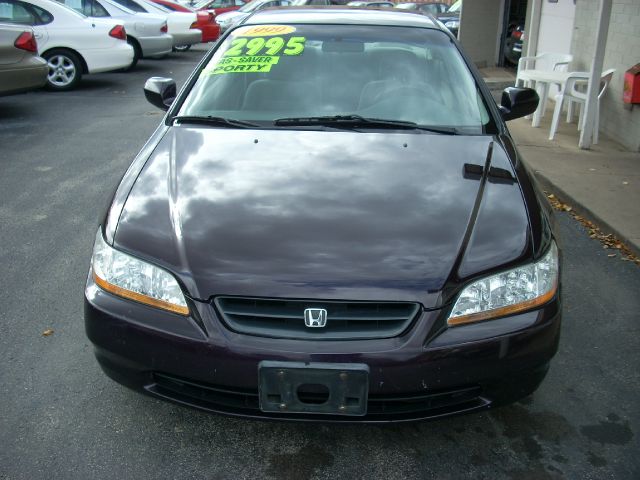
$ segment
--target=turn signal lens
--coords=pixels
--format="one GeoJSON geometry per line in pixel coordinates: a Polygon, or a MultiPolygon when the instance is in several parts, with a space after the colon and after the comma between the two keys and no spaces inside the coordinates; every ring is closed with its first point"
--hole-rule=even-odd
{"type": "Polygon", "coordinates": [[[183,315],[189,315],[189,310],[185,298],[177,281],[170,273],[161,268],[143,261],[119,251],[106,244],[99,228],[95,241],[92,262],[92,273],[95,283],[102,289],[115,295],[158,308],[183,315]]]}
{"type": "Polygon", "coordinates": [[[449,326],[459,325],[506,316],[540,306],[551,300],[556,293],[558,286],[558,252],[556,246],[553,242],[547,253],[537,262],[484,278],[469,285],[459,295],[447,321],[449,326]]]}
{"type": "Polygon", "coordinates": [[[37,53],[37,43],[33,33],[29,31],[21,33],[15,41],[14,46],[19,49],[20,49],[34,53],[37,53]]]}
{"type": "Polygon", "coordinates": [[[110,30],[109,35],[110,36],[117,39],[124,40],[126,41],[126,31],[124,26],[122,25],[116,25],[110,30]]]}

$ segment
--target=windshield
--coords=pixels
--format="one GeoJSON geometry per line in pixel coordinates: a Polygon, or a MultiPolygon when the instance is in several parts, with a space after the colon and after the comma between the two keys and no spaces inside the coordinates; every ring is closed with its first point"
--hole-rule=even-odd
{"type": "Polygon", "coordinates": [[[470,133],[482,133],[489,117],[474,80],[460,54],[447,35],[438,30],[421,28],[341,25],[259,25],[236,28],[223,42],[202,71],[180,110],[179,115],[223,117],[253,122],[271,122],[283,118],[345,115],[416,123],[421,126],[450,127],[470,133]]]}
{"type": "Polygon", "coordinates": [[[451,12],[459,12],[461,8],[462,4],[462,0],[458,0],[446,11],[451,12]]]}

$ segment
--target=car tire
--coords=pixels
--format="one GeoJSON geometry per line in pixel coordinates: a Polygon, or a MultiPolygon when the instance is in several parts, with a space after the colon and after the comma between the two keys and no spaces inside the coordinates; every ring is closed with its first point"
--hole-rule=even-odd
{"type": "Polygon", "coordinates": [[[188,51],[191,47],[191,45],[178,45],[173,47],[173,51],[178,52],[184,52],[188,51]]]}
{"type": "Polygon", "coordinates": [[[47,62],[49,69],[47,80],[46,88],[55,91],[65,91],[74,89],[80,81],[83,73],[83,64],[79,56],[72,51],[64,49],[53,49],[43,54],[43,57],[47,62]]]}
{"type": "Polygon", "coordinates": [[[133,69],[137,64],[139,60],[142,56],[142,51],[140,46],[138,42],[133,38],[127,35],[127,43],[133,47],[134,53],[133,59],[131,63],[127,68],[123,69],[125,71],[129,71],[133,69]]]}

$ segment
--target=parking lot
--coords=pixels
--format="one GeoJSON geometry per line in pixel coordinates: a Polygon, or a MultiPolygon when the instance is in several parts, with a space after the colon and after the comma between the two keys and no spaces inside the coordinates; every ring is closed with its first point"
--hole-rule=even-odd
{"type": "Polygon", "coordinates": [[[0,99],[0,248],[2,305],[0,323],[0,479],[101,478],[415,478],[472,479],[640,478],[639,340],[640,271],[636,265],[612,256],[567,214],[557,214],[564,254],[563,288],[564,312],[561,345],[546,380],[534,396],[511,406],[480,414],[429,422],[377,426],[280,423],[234,419],[190,410],[136,394],[106,378],[96,363],[83,326],[83,289],[98,220],[111,192],[128,165],[162,118],[162,113],[145,101],[142,89],[146,77],[170,76],[181,85],[205,50],[196,48],[161,61],[143,60],[133,72],[100,74],[87,77],[76,91],[63,93],[37,92],[0,99]]]}

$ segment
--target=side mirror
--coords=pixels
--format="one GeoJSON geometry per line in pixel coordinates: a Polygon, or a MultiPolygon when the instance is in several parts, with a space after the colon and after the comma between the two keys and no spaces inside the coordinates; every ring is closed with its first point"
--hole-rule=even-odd
{"type": "Polygon", "coordinates": [[[159,77],[151,77],[146,82],[144,86],[144,91],[147,101],[153,105],[165,111],[167,111],[177,94],[177,89],[175,81],[171,78],[159,77]]]}
{"type": "Polygon", "coordinates": [[[503,90],[501,104],[499,108],[503,119],[506,121],[522,117],[533,113],[537,109],[539,101],[539,97],[536,91],[530,88],[509,87],[503,90]]]}

